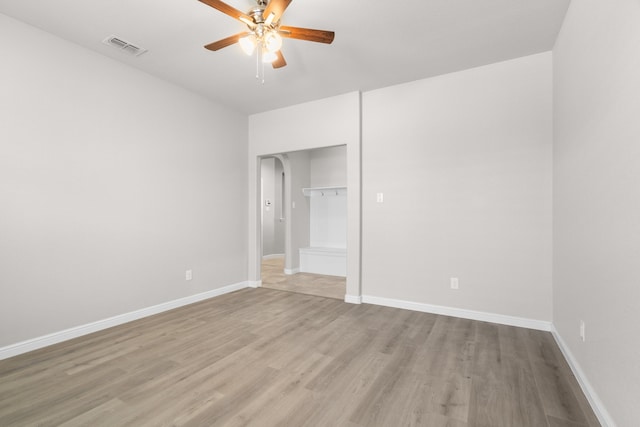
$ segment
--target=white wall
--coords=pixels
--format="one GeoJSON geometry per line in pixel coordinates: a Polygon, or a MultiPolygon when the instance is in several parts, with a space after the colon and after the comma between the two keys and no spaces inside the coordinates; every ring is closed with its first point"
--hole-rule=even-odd
{"type": "Polygon", "coordinates": [[[259,188],[259,156],[340,145],[347,145],[347,185],[349,189],[348,202],[348,230],[347,245],[348,249],[347,294],[356,298],[360,293],[360,166],[360,93],[350,93],[343,95],[249,116],[249,222],[249,277],[251,281],[259,281],[259,242],[260,236],[258,228],[259,210],[257,192],[259,188]]]}
{"type": "Polygon", "coordinates": [[[347,186],[347,146],[328,147],[310,151],[310,187],[317,187],[347,186]]]}
{"type": "Polygon", "coordinates": [[[274,191],[275,158],[264,158],[261,163],[261,205],[262,227],[262,256],[274,254],[274,209],[273,205],[275,196],[274,191]],[[272,204],[271,206],[265,206],[268,199],[272,204]]]}
{"type": "Polygon", "coordinates": [[[274,218],[274,237],[273,254],[284,254],[285,250],[285,216],[284,211],[283,172],[284,174],[282,162],[277,158],[275,158],[274,169],[274,198],[273,202],[274,218]]]}
{"type": "MultiPolygon", "coordinates": [[[[329,194],[322,196],[316,196],[310,197],[310,246],[317,247],[347,248],[347,194],[341,192],[337,195],[329,194]]],[[[310,177],[311,187],[347,187],[347,156],[346,145],[337,147],[329,147],[310,151],[310,177]]]]}
{"type": "Polygon", "coordinates": [[[247,279],[247,199],[247,117],[225,109],[191,93],[0,14],[0,50],[3,56],[0,68],[0,338],[0,347],[242,281],[247,279]],[[193,281],[185,282],[186,268],[193,269],[193,281]]]}
{"type": "Polygon", "coordinates": [[[637,0],[598,1],[597,0],[572,1],[554,51],[554,324],[587,379],[606,409],[600,413],[610,425],[635,426],[640,419],[640,324],[638,317],[640,302],[640,4],[637,0]],[[579,320],[586,321],[586,342],[579,340],[579,320]]]}
{"type": "Polygon", "coordinates": [[[302,189],[310,186],[310,157],[308,151],[299,151],[285,154],[285,160],[289,162],[290,172],[291,197],[293,202],[295,202],[295,208],[291,210],[290,215],[291,249],[288,254],[290,258],[290,264],[286,267],[288,270],[297,271],[300,265],[298,249],[310,246],[310,203],[309,199],[303,195],[302,189]]]}
{"type": "Polygon", "coordinates": [[[551,144],[552,140],[551,105],[551,53],[545,53],[374,91],[363,94],[363,132],[362,155],[363,185],[363,233],[362,286],[364,295],[465,309],[546,321],[551,321],[551,144]],[[460,290],[450,290],[450,277],[459,277],[460,290]],[[377,192],[384,193],[384,203],[376,203],[377,192]]]}
{"type": "Polygon", "coordinates": [[[261,163],[261,176],[262,198],[261,202],[262,216],[262,252],[263,256],[279,254],[284,254],[284,226],[282,208],[282,178],[283,168],[279,159],[275,158],[264,158],[261,163]],[[270,206],[265,205],[266,200],[271,202],[270,206]]]}

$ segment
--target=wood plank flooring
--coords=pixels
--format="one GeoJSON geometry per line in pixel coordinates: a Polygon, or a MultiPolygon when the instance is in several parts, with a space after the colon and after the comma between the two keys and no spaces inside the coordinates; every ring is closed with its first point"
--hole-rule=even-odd
{"type": "Polygon", "coordinates": [[[333,299],[261,288],[247,289],[153,316],[0,362],[0,426],[342,426],[351,427],[398,426],[463,427],[476,426],[593,427],[599,425],[550,333],[371,305],[352,305],[333,299]]]}
{"type": "Polygon", "coordinates": [[[288,275],[284,274],[284,257],[276,257],[262,260],[262,287],[319,296],[344,300],[346,292],[346,277],[322,275],[309,273],[299,273],[292,275],[288,275]]]}

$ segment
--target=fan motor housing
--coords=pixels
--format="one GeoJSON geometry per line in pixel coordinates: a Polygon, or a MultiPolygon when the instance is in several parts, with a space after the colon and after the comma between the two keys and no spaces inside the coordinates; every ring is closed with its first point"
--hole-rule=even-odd
{"type": "Polygon", "coordinates": [[[263,14],[265,8],[264,5],[260,5],[248,11],[248,14],[253,20],[255,24],[259,24],[264,23],[264,19],[263,14]]]}

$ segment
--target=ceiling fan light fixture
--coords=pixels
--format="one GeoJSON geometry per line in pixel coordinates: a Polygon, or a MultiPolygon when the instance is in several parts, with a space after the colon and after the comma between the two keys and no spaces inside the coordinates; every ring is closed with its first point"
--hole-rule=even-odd
{"type": "Polygon", "coordinates": [[[328,44],[332,43],[335,35],[334,31],[329,31],[297,27],[281,26],[282,15],[293,0],[255,0],[257,5],[245,14],[222,0],[198,0],[201,2],[243,23],[248,27],[248,31],[242,32],[203,46],[210,51],[217,51],[238,42],[245,54],[252,56],[255,52],[256,78],[264,81],[264,73],[265,63],[270,63],[274,69],[279,69],[287,65],[281,50],[283,42],[281,37],[328,44]]]}
{"type": "Polygon", "coordinates": [[[250,56],[252,55],[255,49],[256,45],[256,40],[254,35],[252,34],[251,34],[246,36],[239,39],[239,42],[240,46],[244,53],[250,56]]]}
{"type": "Polygon", "coordinates": [[[265,47],[268,52],[273,53],[277,52],[282,46],[282,39],[280,35],[275,31],[269,31],[264,38],[265,47]]]}

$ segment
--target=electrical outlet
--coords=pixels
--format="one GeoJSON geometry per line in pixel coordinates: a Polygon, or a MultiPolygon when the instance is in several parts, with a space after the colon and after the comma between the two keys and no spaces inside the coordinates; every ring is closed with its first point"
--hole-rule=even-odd
{"type": "Polygon", "coordinates": [[[450,278],[450,285],[451,289],[455,290],[459,289],[459,279],[454,277],[450,278]]]}
{"type": "Polygon", "coordinates": [[[189,281],[192,280],[192,271],[191,269],[187,269],[185,273],[185,280],[189,281]]]}
{"type": "Polygon", "coordinates": [[[377,193],[376,196],[376,202],[379,203],[383,203],[384,201],[384,197],[383,193],[377,193]]]}
{"type": "Polygon", "coordinates": [[[586,340],[586,328],[585,323],[582,319],[580,322],[579,333],[581,339],[584,343],[586,340]]]}

